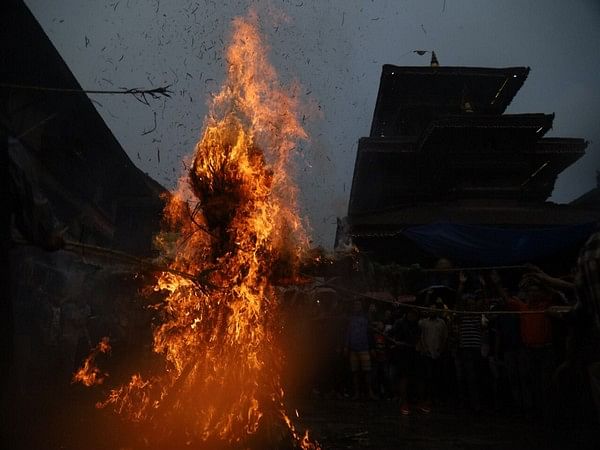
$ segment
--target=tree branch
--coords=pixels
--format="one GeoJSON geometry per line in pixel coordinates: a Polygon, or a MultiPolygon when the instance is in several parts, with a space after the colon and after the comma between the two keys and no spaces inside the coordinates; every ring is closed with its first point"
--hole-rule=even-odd
{"type": "Polygon", "coordinates": [[[122,88],[119,90],[91,90],[68,88],[62,88],[43,86],[14,84],[8,83],[0,83],[0,88],[31,90],[51,92],[102,95],[118,95],[120,94],[131,95],[143,104],[150,106],[146,96],[149,96],[153,99],[157,99],[161,97],[169,98],[173,91],[170,90],[170,85],[150,89],[132,88],[122,88]]]}

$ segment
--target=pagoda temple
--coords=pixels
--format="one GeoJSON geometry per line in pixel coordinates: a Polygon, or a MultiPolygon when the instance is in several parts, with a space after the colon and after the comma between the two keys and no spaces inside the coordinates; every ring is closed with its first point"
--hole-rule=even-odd
{"type": "Polygon", "coordinates": [[[525,81],[530,71],[528,67],[491,68],[445,67],[434,65],[421,67],[383,66],[370,135],[359,140],[347,217],[338,224],[336,241],[350,240],[363,252],[372,254],[375,259],[389,262],[412,263],[444,256],[470,264],[523,262],[573,253],[600,220],[599,209],[556,204],[548,201],[558,175],[585,154],[587,143],[584,139],[543,137],[552,128],[554,113],[503,114],[525,81]],[[496,249],[485,244],[490,238],[503,248],[496,249]]]}

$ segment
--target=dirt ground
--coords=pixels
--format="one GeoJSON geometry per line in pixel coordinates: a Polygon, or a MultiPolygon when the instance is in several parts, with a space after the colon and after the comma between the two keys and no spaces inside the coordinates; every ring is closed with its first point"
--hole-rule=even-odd
{"type": "MultiPolygon", "coordinates": [[[[353,449],[412,449],[495,450],[514,449],[541,450],[600,449],[600,427],[591,420],[569,419],[569,414],[562,414],[562,419],[553,419],[550,424],[525,415],[487,411],[476,415],[467,411],[441,407],[433,409],[432,414],[424,415],[414,411],[408,416],[401,416],[398,402],[389,400],[357,401],[304,397],[288,399],[288,411],[300,430],[309,429],[311,437],[319,442],[324,450],[353,449]]],[[[140,437],[143,429],[126,426],[114,415],[94,407],[98,394],[79,386],[65,386],[60,394],[49,391],[41,375],[38,383],[31,384],[24,390],[10,390],[3,400],[1,448],[14,449],[109,450],[196,448],[215,450],[215,445],[186,446],[153,442],[140,437]]],[[[284,447],[258,443],[251,446],[259,450],[264,450],[284,447]]]]}
{"type": "Polygon", "coordinates": [[[575,424],[570,421],[559,423],[547,424],[524,415],[513,415],[506,413],[484,412],[476,415],[467,411],[457,411],[448,408],[434,409],[428,416],[414,412],[408,416],[402,416],[399,412],[399,404],[393,401],[355,402],[347,400],[332,400],[317,399],[305,402],[298,408],[301,422],[312,431],[311,435],[321,443],[324,449],[332,450],[345,449],[396,449],[405,448],[415,450],[423,449],[484,450],[524,449],[533,450],[600,449],[600,426],[592,423],[575,424]]]}

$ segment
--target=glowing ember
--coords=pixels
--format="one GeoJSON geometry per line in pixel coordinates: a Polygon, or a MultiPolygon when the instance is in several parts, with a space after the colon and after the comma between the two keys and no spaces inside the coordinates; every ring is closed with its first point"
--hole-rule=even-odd
{"type": "Polygon", "coordinates": [[[81,368],[72,376],[72,383],[80,382],[81,383],[88,387],[102,384],[108,375],[100,371],[95,364],[96,357],[101,353],[109,353],[111,348],[110,346],[108,337],[103,337],[96,347],[92,351],[84,361],[81,368]]]}
{"type": "Polygon", "coordinates": [[[136,421],[147,421],[169,430],[181,429],[190,441],[211,441],[240,442],[270,423],[286,424],[290,433],[302,448],[314,448],[307,435],[299,436],[283,408],[283,392],[279,378],[281,359],[277,344],[278,320],[278,302],[273,280],[294,279],[300,258],[307,248],[307,240],[296,210],[296,188],[287,178],[289,157],[297,140],[308,137],[296,118],[297,101],[292,93],[280,86],[276,72],[269,62],[256,25],[256,18],[252,13],[248,19],[235,18],[232,42],[227,52],[228,71],[224,86],[214,98],[203,136],[197,145],[188,178],[183,179],[165,209],[167,229],[156,238],[172,270],[193,274],[198,277],[198,284],[168,271],[160,275],[155,289],[166,293],[166,300],[157,308],[162,322],[154,329],[154,351],[165,357],[164,370],[144,377],[136,373],[128,384],[113,390],[100,407],[109,406],[136,421]]]}

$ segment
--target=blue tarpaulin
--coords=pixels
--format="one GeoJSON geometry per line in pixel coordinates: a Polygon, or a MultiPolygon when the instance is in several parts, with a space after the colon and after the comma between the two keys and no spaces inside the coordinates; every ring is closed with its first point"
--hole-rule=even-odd
{"type": "Polygon", "coordinates": [[[461,224],[439,223],[406,228],[402,233],[417,244],[420,248],[437,257],[446,257],[453,261],[478,265],[507,265],[538,261],[564,251],[575,250],[585,242],[586,238],[599,228],[597,223],[590,223],[566,226],[558,226],[536,229],[511,229],[461,224]]]}

